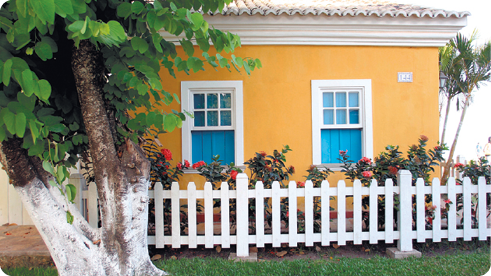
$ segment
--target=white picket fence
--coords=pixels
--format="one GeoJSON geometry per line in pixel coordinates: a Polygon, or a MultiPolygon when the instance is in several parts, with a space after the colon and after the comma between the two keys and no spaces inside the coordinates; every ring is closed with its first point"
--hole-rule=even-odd
{"type": "MultiPolygon", "coordinates": [[[[487,185],[482,176],[476,185],[471,183],[469,179],[465,178],[462,185],[456,185],[455,179],[451,177],[446,186],[441,186],[439,179],[435,178],[430,186],[426,186],[421,178],[412,187],[410,171],[400,170],[398,177],[398,182],[396,186],[390,179],[381,187],[374,180],[369,187],[362,187],[361,182],[356,180],[351,187],[346,187],[345,181],[339,181],[336,187],[330,187],[329,181],[323,181],[321,187],[315,189],[311,181],[307,181],[304,188],[298,188],[295,182],[291,181],[288,188],[280,188],[279,182],[274,182],[271,189],[264,189],[262,182],[257,182],[254,189],[248,189],[248,179],[246,174],[237,174],[236,190],[229,190],[227,182],[222,183],[221,190],[212,190],[211,183],[206,183],[203,190],[197,190],[193,182],[189,183],[187,190],[179,190],[179,183],[173,183],[171,190],[162,190],[162,185],[158,182],[148,196],[155,199],[155,236],[148,236],[148,243],[160,248],[170,244],[175,249],[187,244],[191,249],[203,244],[207,249],[219,245],[223,248],[228,248],[232,245],[236,245],[238,258],[249,256],[249,245],[253,244],[260,248],[270,243],[274,247],[281,247],[282,243],[294,248],[299,242],[312,247],[315,242],[327,247],[331,242],[344,246],[348,240],[358,245],[367,239],[372,245],[383,239],[387,243],[393,243],[396,239],[398,250],[411,252],[414,239],[421,243],[430,238],[433,242],[440,242],[443,238],[454,242],[458,237],[468,241],[475,237],[485,241],[491,234],[491,230],[487,225],[486,194],[491,193],[491,185],[487,185]],[[313,197],[321,197],[321,202],[328,202],[331,196],[337,197],[337,231],[331,231],[329,223],[321,223],[321,233],[314,233],[313,197]],[[289,210],[297,210],[297,200],[300,197],[305,199],[305,233],[297,233],[297,217],[290,212],[288,233],[281,233],[280,206],[280,198],[288,198],[289,210]],[[384,230],[378,230],[377,198],[381,195],[385,196],[385,206],[393,206],[394,194],[399,194],[398,226],[396,231],[389,223],[384,230]],[[425,197],[428,193],[432,198],[432,205],[441,206],[443,194],[453,203],[448,212],[447,229],[442,229],[441,208],[435,208],[432,230],[425,230],[425,197]],[[219,235],[214,235],[213,211],[213,199],[219,199],[221,203],[221,218],[229,218],[230,211],[229,206],[230,199],[236,199],[236,233],[231,235],[229,219],[221,219],[221,230],[219,235]],[[165,235],[164,228],[163,199],[171,199],[172,235],[165,235]],[[180,226],[180,210],[181,200],[186,200],[188,207],[188,228],[187,235],[181,235],[180,226]],[[205,228],[204,235],[197,235],[197,201],[201,198],[204,202],[204,220],[205,228]],[[265,199],[271,198],[272,218],[271,233],[265,233],[264,212],[263,204],[265,199]],[[367,232],[362,229],[362,198],[369,194],[369,227],[367,232]],[[249,234],[249,198],[256,199],[255,234],[249,234]],[[463,210],[461,215],[464,219],[462,229],[457,229],[456,199],[459,194],[463,195],[463,210]],[[353,222],[352,232],[346,229],[347,196],[352,196],[353,222]],[[478,227],[473,229],[471,222],[472,194],[477,194],[477,211],[478,227]],[[413,195],[416,195],[416,221],[413,222],[413,195]],[[417,226],[413,231],[413,223],[417,226]]],[[[94,185],[90,185],[84,196],[89,201],[88,218],[90,224],[96,226],[98,221],[95,201],[97,197],[94,185]]],[[[330,222],[329,204],[321,204],[321,222],[330,222]]],[[[385,208],[385,222],[393,221],[393,208],[385,208]]]]}

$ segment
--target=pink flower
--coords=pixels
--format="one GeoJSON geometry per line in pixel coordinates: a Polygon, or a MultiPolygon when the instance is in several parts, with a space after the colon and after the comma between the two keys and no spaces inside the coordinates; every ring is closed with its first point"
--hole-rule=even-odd
{"type": "Polygon", "coordinates": [[[297,187],[305,187],[305,182],[298,181],[297,183],[297,187]]]}
{"type": "Polygon", "coordinates": [[[184,164],[185,167],[188,168],[190,167],[190,164],[188,160],[183,160],[185,161],[184,164]]]}
{"type": "Polygon", "coordinates": [[[265,157],[267,154],[263,151],[259,152],[259,154],[263,157],[265,157]]]}
{"type": "Polygon", "coordinates": [[[177,167],[179,170],[182,170],[183,166],[180,162],[179,164],[178,162],[177,167]]]}
{"type": "Polygon", "coordinates": [[[429,140],[427,136],[423,135],[421,135],[420,138],[423,142],[427,142],[429,140]]]}
{"type": "Polygon", "coordinates": [[[172,158],[172,154],[170,150],[166,149],[162,149],[161,152],[164,156],[166,160],[171,160],[172,158]]]}
{"type": "Polygon", "coordinates": [[[370,171],[366,171],[362,172],[363,177],[367,178],[371,178],[373,175],[374,174],[370,171]]]}
{"type": "Polygon", "coordinates": [[[347,154],[348,150],[344,151],[340,150],[339,153],[342,157],[343,156],[347,154]]]}
{"type": "Polygon", "coordinates": [[[367,158],[368,157],[364,157],[357,162],[360,164],[362,163],[371,164],[371,159],[367,158]]]}
{"type": "Polygon", "coordinates": [[[232,170],[230,174],[231,178],[234,180],[236,180],[236,178],[238,174],[238,172],[234,170],[232,170]]]}
{"type": "Polygon", "coordinates": [[[451,204],[452,202],[448,199],[443,201],[447,204],[451,204]]]}

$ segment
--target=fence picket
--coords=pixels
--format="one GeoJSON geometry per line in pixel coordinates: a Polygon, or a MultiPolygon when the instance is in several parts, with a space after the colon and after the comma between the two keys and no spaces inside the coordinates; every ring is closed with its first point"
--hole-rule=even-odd
{"type": "Polygon", "coordinates": [[[205,220],[205,248],[213,248],[214,244],[214,240],[213,237],[214,233],[213,210],[213,193],[212,186],[210,182],[206,182],[204,188],[204,208],[205,216],[204,214],[205,220]]]}
{"type": "Polygon", "coordinates": [[[230,203],[229,196],[229,186],[227,182],[222,182],[221,187],[221,232],[222,248],[230,248],[230,219],[229,204],[230,203]]]}
{"type": "Polygon", "coordinates": [[[440,185],[440,181],[438,178],[434,178],[432,184],[432,202],[435,207],[436,205],[436,209],[434,211],[434,215],[435,217],[433,221],[433,225],[432,229],[433,233],[433,242],[441,242],[441,207],[440,209],[441,203],[440,185]]]}
{"type": "Polygon", "coordinates": [[[447,225],[448,237],[448,241],[456,241],[457,236],[456,233],[456,204],[457,206],[456,197],[456,190],[455,192],[456,185],[456,181],[454,177],[448,179],[447,184],[447,199],[453,204],[450,204],[449,209],[447,213],[447,225]]]}
{"type": "Polygon", "coordinates": [[[249,216],[248,195],[248,181],[246,173],[239,173],[236,178],[236,185],[237,189],[236,200],[236,216],[237,226],[236,233],[237,241],[236,239],[237,249],[237,257],[245,257],[249,256],[249,237],[248,220],[249,216]]]}
{"type": "MultiPolygon", "coordinates": [[[[435,179],[431,186],[425,186],[423,179],[417,179],[416,187],[412,187],[412,174],[407,171],[399,171],[397,186],[390,179],[380,188],[374,180],[369,187],[362,187],[360,181],[356,180],[351,187],[346,187],[345,180],[340,180],[336,187],[330,188],[327,180],[322,181],[321,187],[314,188],[311,181],[307,181],[305,188],[297,188],[294,181],[290,181],[288,189],[281,189],[278,182],[274,182],[271,189],[264,189],[263,182],[256,182],[256,190],[248,190],[248,177],[242,173],[237,176],[237,190],[229,190],[227,183],[223,183],[220,191],[213,191],[210,183],[205,183],[204,190],[197,191],[194,183],[190,182],[186,191],[180,191],[178,182],[172,183],[171,190],[163,190],[161,183],[156,183],[154,190],[149,192],[149,196],[155,200],[155,236],[148,236],[148,244],[155,244],[157,248],[162,248],[167,244],[171,244],[174,249],[186,244],[195,249],[199,244],[210,248],[219,243],[224,248],[237,244],[237,257],[245,257],[249,255],[249,243],[254,243],[259,247],[264,247],[266,243],[278,247],[287,242],[293,247],[304,241],[307,246],[312,246],[314,242],[320,242],[324,246],[334,242],[344,246],[348,240],[360,245],[365,240],[375,243],[384,238],[387,244],[397,240],[397,248],[402,251],[411,251],[413,237],[419,242],[424,242],[426,238],[432,238],[435,243],[444,238],[453,241],[460,237],[470,241],[474,236],[484,241],[491,236],[491,232],[487,225],[487,207],[485,201],[491,190],[491,186],[486,184],[484,178],[480,178],[477,185],[472,184],[469,178],[464,178],[463,185],[456,186],[454,177],[449,178],[446,186],[440,186],[439,180],[435,179]],[[447,215],[447,229],[441,229],[441,208],[436,208],[432,231],[425,230],[425,194],[432,194],[432,204],[439,207],[443,193],[451,203],[447,215]],[[221,199],[221,235],[214,236],[213,211],[214,199],[221,199]],[[298,219],[297,209],[298,197],[305,197],[305,233],[299,235],[297,223],[298,219]],[[205,236],[197,236],[197,202],[204,198],[205,236]],[[281,197],[286,197],[289,202],[289,234],[281,234],[282,220],[281,197]],[[330,233],[330,196],[337,196],[337,233],[330,233]],[[264,198],[270,198],[272,215],[272,234],[265,235],[264,198]],[[346,232],[346,197],[353,194],[353,232],[346,232]],[[370,196],[369,204],[370,210],[369,232],[363,232],[362,222],[363,218],[362,199],[364,195],[370,196]],[[314,218],[313,199],[319,196],[321,204],[321,233],[314,233],[314,218]],[[255,236],[249,237],[249,198],[256,198],[255,236]],[[378,230],[378,195],[385,195],[385,230],[378,230]],[[180,199],[187,200],[188,234],[181,234],[181,220],[180,199]],[[165,236],[164,200],[171,200],[171,226],[171,236],[165,236]],[[230,199],[236,199],[236,235],[230,235],[230,199]],[[463,202],[463,230],[457,230],[457,194],[462,194],[463,202]],[[394,193],[399,195],[398,228],[393,230],[393,213],[394,193]],[[477,193],[477,229],[473,229],[471,196],[477,193]],[[413,230],[413,195],[416,195],[416,230],[413,230]]],[[[97,194],[96,185],[89,185],[89,191],[83,193],[83,199],[89,202],[87,217],[90,224],[97,228],[98,221],[97,194]]]]}
{"type": "Polygon", "coordinates": [[[313,227],[314,220],[313,207],[313,184],[311,180],[307,180],[305,184],[305,211],[304,209],[305,215],[305,245],[308,246],[313,246],[313,232],[314,234],[313,227]]]}
{"type": "Polygon", "coordinates": [[[296,213],[297,207],[297,189],[295,181],[290,181],[288,189],[289,193],[289,203],[288,207],[289,213],[288,219],[289,233],[289,246],[292,247],[296,247],[297,245],[297,217],[292,214],[296,213]]]}
{"type": "Polygon", "coordinates": [[[264,222],[265,224],[264,215],[264,187],[263,182],[260,181],[256,183],[256,198],[255,202],[256,206],[255,212],[256,210],[256,246],[259,247],[264,247],[265,243],[264,234],[264,222]]]}
{"type": "Polygon", "coordinates": [[[478,222],[479,240],[486,240],[487,238],[487,232],[489,232],[490,231],[485,228],[487,228],[486,209],[487,206],[486,201],[486,182],[484,177],[479,177],[478,182],[478,222]]]}
{"type": "Polygon", "coordinates": [[[196,208],[197,210],[196,203],[197,205],[196,198],[197,198],[196,191],[196,186],[194,182],[190,182],[187,189],[188,191],[188,233],[189,245],[188,243],[189,248],[197,248],[197,215],[196,208]]]}
{"type": "Polygon", "coordinates": [[[321,183],[321,245],[324,246],[328,246],[330,243],[330,196],[329,192],[330,186],[328,181],[324,179],[321,183]]]}
{"type": "Polygon", "coordinates": [[[369,240],[370,244],[376,244],[378,241],[377,237],[378,227],[378,198],[377,189],[378,185],[376,180],[372,180],[369,188],[370,192],[369,203],[369,240]]]}
{"type": "Polygon", "coordinates": [[[469,242],[472,238],[471,232],[472,228],[471,221],[472,223],[471,214],[471,205],[472,207],[471,198],[471,183],[469,178],[464,178],[463,185],[463,200],[464,204],[463,217],[464,218],[463,223],[464,240],[469,242]]]}
{"type": "Polygon", "coordinates": [[[88,191],[89,195],[88,202],[88,206],[89,225],[94,228],[98,228],[99,215],[98,208],[98,199],[97,186],[93,183],[89,185],[88,186],[88,191]]]}
{"type": "Polygon", "coordinates": [[[156,248],[163,248],[165,247],[164,230],[164,217],[163,194],[163,188],[161,183],[157,182],[154,186],[154,194],[155,200],[154,198],[155,214],[155,228],[156,244],[156,248]]]}
{"type": "Polygon", "coordinates": [[[388,243],[393,243],[394,218],[393,213],[394,208],[389,206],[393,206],[393,180],[391,179],[387,179],[385,183],[385,207],[386,205],[385,212],[385,242],[388,243]]]}
{"type": "Polygon", "coordinates": [[[180,248],[181,244],[180,235],[180,208],[179,189],[179,185],[177,182],[173,182],[171,188],[171,208],[172,220],[171,218],[172,224],[172,248],[180,248]]]}
{"type": "Polygon", "coordinates": [[[417,180],[416,185],[416,220],[417,242],[421,243],[425,241],[425,232],[426,228],[425,223],[425,203],[424,180],[420,178],[420,179],[417,180]]]}
{"type": "MultiPolygon", "coordinates": [[[[272,200],[271,198],[272,204],[272,229],[273,247],[280,247],[281,245],[281,230],[280,197],[280,186],[278,181],[274,181],[272,185],[272,200]]],[[[295,214],[289,214],[297,216],[297,211],[296,209],[292,212],[295,214]]]]}
{"type": "Polygon", "coordinates": [[[353,186],[353,228],[354,236],[353,243],[356,244],[362,244],[362,206],[361,183],[358,179],[354,181],[353,186]]]}
{"type": "Polygon", "coordinates": [[[338,180],[337,191],[338,209],[337,216],[338,222],[337,231],[338,241],[338,245],[346,245],[346,195],[345,191],[346,185],[344,180],[340,180],[339,182],[338,180]]]}

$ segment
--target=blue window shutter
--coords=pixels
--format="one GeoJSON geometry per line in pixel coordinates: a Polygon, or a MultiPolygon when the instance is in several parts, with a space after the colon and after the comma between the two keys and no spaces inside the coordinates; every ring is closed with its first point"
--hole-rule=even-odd
{"type": "Polygon", "coordinates": [[[340,158],[339,151],[344,150],[342,151],[348,150],[348,155],[350,156],[350,160],[356,162],[362,157],[361,138],[361,129],[322,129],[321,132],[321,163],[340,163],[340,161],[336,158],[340,158]]]}
{"type": "Polygon", "coordinates": [[[192,131],[192,164],[202,160],[207,163],[211,162],[214,155],[220,155],[220,160],[223,160],[222,164],[228,164],[235,161],[235,149],[234,130],[228,130],[226,131],[192,131]]]}

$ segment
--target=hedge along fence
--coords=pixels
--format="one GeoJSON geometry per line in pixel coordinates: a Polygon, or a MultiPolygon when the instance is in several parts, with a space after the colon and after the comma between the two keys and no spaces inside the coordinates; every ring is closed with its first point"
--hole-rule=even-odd
{"type": "MultiPolygon", "coordinates": [[[[364,240],[374,244],[381,240],[392,244],[396,239],[398,250],[411,252],[414,239],[421,243],[430,238],[434,242],[440,242],[443,238],[454,242],[458,237],[470,241],[474,236],[484,241],[491,235],[491,231],[487,224],[488,204],[486,200],[491,192],[491,185],[486,184],[484,177],[479,178],[477,185],[471,183],[470,178],[464,178],[462,185],[457,184],[454,178],[450,178],[446,186],[441,186],[439,179],[435,178],[430,186],[425,186],[423,179],[419,179],[413,187],[411,173],[406,170],[399,170],[397,177],[397,185],[390,179],[386,181],[385,186],[378,186],[374,179],[369,187],[362,187],[360,180],[355,180],[352,187],[347,187],[344,180],[339,181],[337,187],[330,187],[329,181],[323,181],[321,187],[315,188],[311,181],[306,181],[305,187],[299,188],[293,180],[287,188],[280,188],[279,182],[274,182],[271,189],[264,189],[262,182],[257,182],[254,189],[248,189],[248,179],[246,174],[238,173],[236,190],[229,190],[227,182],[223,182],[220,190],[213,190],[211,183],[207,182],[202,190],[197,190],[193,182],[189,183],[187,190],[179,190],[179,183],[174,182],[170,190],[163,190],[160,183],[156,184],[154,190],[149,191],[149,197],[155,199],[155,236],[148,236],[148,244],[161,248],[169,244],[175,249],[187,244],[191,249],[203,244],[207,248],[212,248],[216,245],[226,248],[236,244],[238,258],[249,256],[249,245],[254,244],[258,247],[264,247],[266,243],[278,248],[285,243],[294,248],[299,242],[311,247],[318,242],[324,247],[334,243],[344,246],[348,240],[360,245],[364,240]],[[331,231],[330,224],[330,216],[329,204],[321,204],[320,233],[314,232],[314,212],[313,207],[314,197],[320,197],[321,202],[326,202],[332,197],[337,197],[337,231],[331,231]],[[299,197],[304,198],[304,231],[298,231],[298,216],[288,215],[288,233],[282,233],[281,212],[281,198],[288,198],[288,210],[297,210],[297,201],[299,197]],[[236,199],[236,209],[235,213],[236,227],[235,235],[230,231],[231,225],[229,219],[221,219],[219,236],[214,234],[213,210],[214,200],[220,200],[221,218],[230,217],[230,201],[236,199]],[[443,200],[447,201],[448,212],[444,215],[441,208],[435,208],[431,230],[427,229],[425,199],[427,195],[431,196],[433,205],[440,206],[443,200]],[[386,224],[383,230],[378,227],[378,212],[377,205],[379,196],[385,196],[385,206],[396,206],[396,215],[393,208],[385,208],[385,221],[393,221],[396,216],[398,225],[394,228],[392,223],[386,224]],[[201,198],[204,202],[204,213],[205,235],[197,235],[197,201],[201,198]],[[165,235],[163,199],[171,200],[171,235],[165,235]],[[346,230],[346,199],[349,195],[353,197],[353,231],[346,230]],[[369,223],[368,232],[362,229],[362,199],[369,195],[369,223]],[[271,201],[271,233],[265,233],[264,199],[271,201]],[[187,234],[181,232],[181,200],[187,200],[187,234]],[[255,217],[250,217],[250,199],[255,199],[255,217]],[[447,216],[447,229],[442,229],[442,215],[447,216]],[[251,223],[255,226],[255,233],[251,234],[249,230],[251,223]],[[460,216],[457,211],[457,205],[462,209],[460,216]]],[[[97,204],[89,204],[88,222],[96,228],[98,220],[97,204]]],[[[90,185],[88,193],[83,193],[90,203],[98,200],[95,185],[90,185]]]]}

